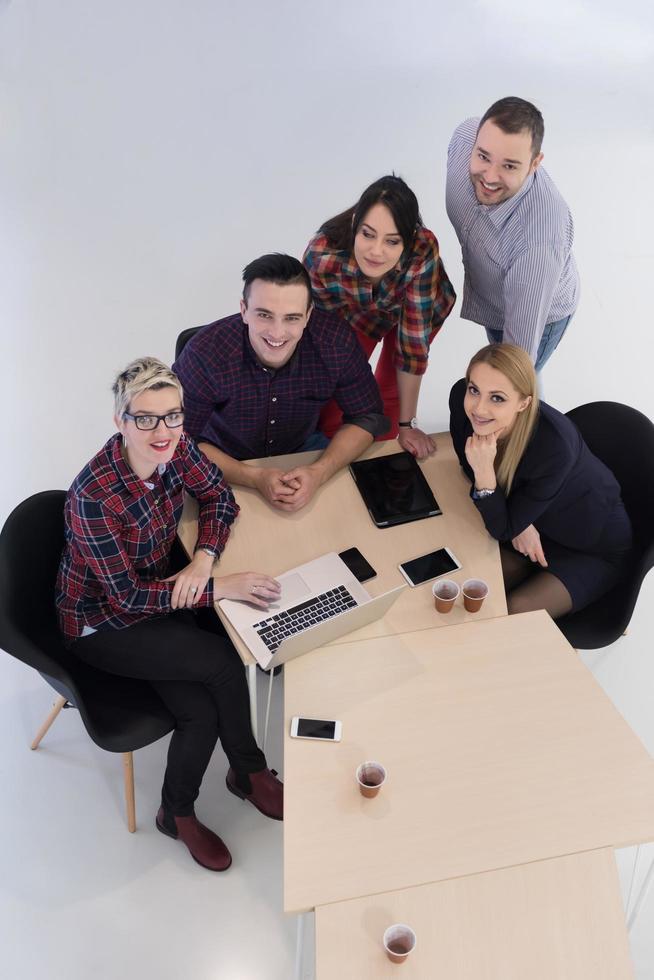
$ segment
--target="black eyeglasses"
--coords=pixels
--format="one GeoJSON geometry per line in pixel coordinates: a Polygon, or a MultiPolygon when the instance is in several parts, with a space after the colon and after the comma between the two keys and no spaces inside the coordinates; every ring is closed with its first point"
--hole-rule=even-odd
{"type": "Polygon", "coordinates": [[[164,421],[166,427],[170,429],[180,427],[184,421],[184,411],[177,411],[168,413],[164,415],[134,415],[127,412],[123,413],[123,418],[133,421],[138,429],[147,431],[156,429],[160,421],[164,421]]]}

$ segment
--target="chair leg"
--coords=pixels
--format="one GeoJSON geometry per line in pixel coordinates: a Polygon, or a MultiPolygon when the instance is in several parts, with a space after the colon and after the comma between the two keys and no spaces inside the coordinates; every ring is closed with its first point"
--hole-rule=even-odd
{"type": "Polygon", "coordinates": [[[133,752],[124,752],[123,757],[124,782],[127,822],[129,832],[134,833],[136,829],[135,800],[134,783],[133,752]]]}
{"type": "Polygon", "coordinates": [[[40,728],[30,746],[32,750],[36,749],[62,709],[67,702],[66,697],[59,696],[53,705],[52,709],[45,721],[40,728]]]}

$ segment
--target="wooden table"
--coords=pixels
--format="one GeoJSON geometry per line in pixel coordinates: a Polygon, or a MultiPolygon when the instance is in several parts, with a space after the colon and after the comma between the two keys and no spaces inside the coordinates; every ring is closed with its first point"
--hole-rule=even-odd
{"type": "Polygon", "coordinates": [[[284,848],[285,910],[292,911],[608,846],[619,847],[654,839],[654,762],[545,612],[531,613],[324,647],[288,664],[285,673],[285,793],[284,848]],[[335,745],[288,738],[292,715],[341,719],[344,739],[335,745]],[[355,768],[364,759],[377,759],[388,769],[388,782],[375,800],[361,798],[354,779],[355,768]]]}
{"type": "Polygon", "coordinates": [[[610,847],[510,868],[318,907],[316,911],[316,980],[350,980],[398,978],[398,967],[387,960],[380,940],[386,927],[396,921],[410,924],[417,935],[417,947],[400,969],[403,980],[632,980],[633,976],[614,856],[610,847]]]}
{"type": "MultiPolygon", "coordinates": [[[[434,435],[439,451],[420,465],[443,511],[443,515],[382,530],[374,525],[347,467],[334,476],[302,511],[290,514],[276,510],[255,491],[238,486],[233,489],[241,510],[217,570],[222,575],[249,570],[275,575],[331,551],[339,552],[356,545],[377,571],[377,577],[364,584],[373,597],[404,582],[397,564],[443,546],[451,547],[463,567],[450,576],[461,583],[470,576],[486,579],[491,591],[479,615],[468,614],[459,601],[450,615],[443,617],[435,614],[430,582],[404,591],[387,615],[381,620],[334,643],[362,638],[391,635],[406,631],[453,625],[467,620],[503,616],[507,613],[497,542],[486,532],[483,522],[469,496],[470,485],[461,470],[448,433],[434,435]]],[[[190,498],[185,506],[178,533],[187,552],[192,553],[197,535],[197,504],[190,498]]],[[[287,468],[317,459],[320,453],[303,453],[257,461],[259,465],[287,468]]],[[[399,452],[397,442],[376,442],[361,458],[399,452]]],[[[222,620],[245,664],[253,663],[253,658],[226,620],[222,620]]]]}

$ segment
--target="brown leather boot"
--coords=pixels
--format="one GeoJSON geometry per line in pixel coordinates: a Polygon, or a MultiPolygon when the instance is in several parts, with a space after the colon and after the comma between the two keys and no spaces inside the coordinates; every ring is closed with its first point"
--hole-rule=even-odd
{"type": "Polygon", "coordinates": [[[246,792],[237,785],[236,775],[231,767],[226,776],[226,787],[235,795],[242,799],[250,802],[262,813],[272,819],[283,820],[283,783],[277,778],[276,770],[264,769],[258,772],[248,774],[251,786],[250,793],[246,792]]]}
{"type": "Polygon", "coordinates": [[[157,829],[162,833],[172,838],[181,840],[187,847],[195,861],[206,869],[218,872],[227,870],[232,862],[231,854],[222,840],[212,831],[201,823],[194,814],[189,816],[172,816],[176,829],[175,833],[165,822],[164,811],[162,806],[157,813],[156,822],[157,829]]]}

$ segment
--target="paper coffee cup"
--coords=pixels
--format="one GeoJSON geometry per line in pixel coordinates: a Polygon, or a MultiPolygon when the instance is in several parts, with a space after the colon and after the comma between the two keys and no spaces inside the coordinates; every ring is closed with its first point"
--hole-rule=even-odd
{"type": "Polygon", "coordinates": [[[372,761],[366,761],[359,765],[356,771],[356,777],[360,792],[365,798],[372,798],[377,795],[386,779],[386,770],[382,764],[372,761]]]}
{"type": "Polygon", "coordinates": [[[439,613],[444,614],[450,613],[460,593],[460,587],[455,581],[448,579],[442,579],[432,585],[432,593],[434,597],[435,608],[439,613]]]}
{"type": "Polygon", "coordinates": [[[487,597],[489,590],[487,583],[484,580],[470,579],[464,582],[462,588],[465,609],[469,612],[474,613],[480,610],[486,597],[487,597]]]}
{"type": "Polygon", "coordinates": [[[385,931],[383,937],[383,942],[384,948],[389,959],[395,963],[403,963],[415,948],[417,942],[415,933],[411,927],[405,924],[397,923],[388,927],[385,931]]]}

